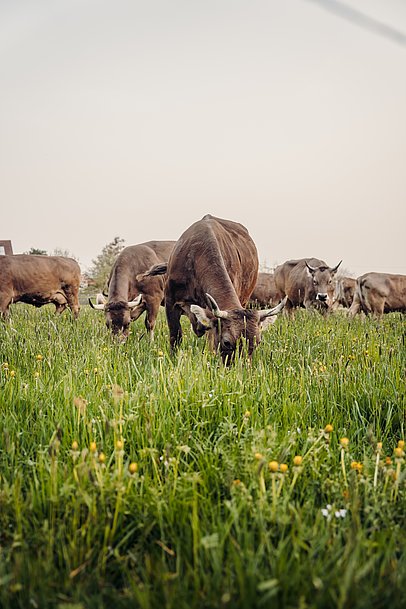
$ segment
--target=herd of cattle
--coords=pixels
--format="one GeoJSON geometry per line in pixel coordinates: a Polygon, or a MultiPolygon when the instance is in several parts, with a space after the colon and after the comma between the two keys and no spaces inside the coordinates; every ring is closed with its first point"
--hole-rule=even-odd
{"type": "MultiPolygon", "coordinates": [[[[368,273],[356,279],[336,275],[341,262],[330,268],[322,259],[310,258],[288,261],[278,266],[273,273],[258,273],[259,262],[256,247],[246,228],[239,223],[206,215],[187,229],[177,241],[153,241],[127,247],[119,254],[111,270],[106,295],[98,295],[96,305],[89,299],[92,308],[105,312],[107,326],[116,334],[127,336],[130,324],[146,311],[145,327],[152,338],[160,305],[165,306],[172,351],[178,346],[182,338],[181,315],[187,316],[196,335],[201,336],[207,333],[212,347],[220,352],[223,361],[230,363],[242,336],[250,356],[260,340],[260,329],[284,309],[288,314],[298,307],[318,310],[323,313],[342,307],[348,308],[351,317],[359,312],[378,315],[393,311],[406,312],[406,275],[379,273],[368,273]]],[[[10,304],[21,301],[38,307],[53,302],[59,314],[68,306],[76,318],[79,312],[80,267],[71,257],[20,255],[0,256],[0,314],[7,316],[10,304]]]]}

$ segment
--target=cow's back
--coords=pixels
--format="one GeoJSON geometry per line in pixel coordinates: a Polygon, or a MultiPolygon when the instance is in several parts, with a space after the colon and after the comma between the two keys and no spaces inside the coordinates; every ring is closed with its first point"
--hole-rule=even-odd
{"type": "Polygon", "coordinates": [[[80,268],[78,263],[74,259],[61,256],[48,256],[24,254],[17,254],[15,255],[0,257],[0,285],[4,283],[12,287],[18,293],[34,289],[38,291],[48,290],[51,287],[55,289],[59,288],[62,284],[70,284],[78,289],[80,284],[80,268]]]}
{"type": "Polygon", "coordinates": [[[208,215],[191,225],[181,236],[176,243],[168,262],[168,290],[175,299],[195,302],[205,306],[207,292],[211,294],[221,306],[228,307],[231,300],[234,306],[245,306],[256,284],[259,263],[256,247],[246,228],[238,223],[208,215]]]}
{"type": "Polygon", "coordinates": [[[406,275],[371,272],[363,275],[357,279],[357,292],[361,305],[365,312],[378,314],[395,311],[406,312],[406,275]]]}

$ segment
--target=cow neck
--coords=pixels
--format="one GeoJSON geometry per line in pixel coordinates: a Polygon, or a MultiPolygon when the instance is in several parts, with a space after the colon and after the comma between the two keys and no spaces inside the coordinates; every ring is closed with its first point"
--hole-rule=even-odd
{"type": "Polygon", "coordinates": [[[131,281],[131,273],[129,269],[123,270],[121,269],[117,274],[117,268],[116,271],[111,279],[109,289],[109,302],[113,302],[120,301],[127,302],[129,297],[129,288],[131,281]]]}

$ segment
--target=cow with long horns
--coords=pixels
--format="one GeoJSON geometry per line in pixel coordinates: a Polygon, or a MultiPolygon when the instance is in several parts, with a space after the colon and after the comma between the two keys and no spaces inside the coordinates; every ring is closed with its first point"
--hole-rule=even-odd
{"type": "Polygon", "coordinates": [[[95,304],[89,299],[91,307],[105,312],[107,327],[111,329],[114,335],[121,334],[124,339],[128,335],[130,323],[139,318],[142,313],[146,311],[145,326],[148,333],[152,339],[157,316],[164,297],[164,278],[159,276],[145,280],[143,275],[151,266],[167,261],[175,243],[174,241],[151,241],[124,248],[117,258],[111,270],[108,282],[108,296],[105,302],[95,304]]]}
{"type": "Polygon", "coordinates": [[[272,309],[258,311],[245,308],[256,283],[258,271],[258,257],[256,247],[246,228],[238,223],[206,215],[187,229],[178,240],[166,265],[160,265],[148,273],[153,276],[166,272],[167,276],[165,291],[165,306],[170,335],[170,344],[172,351],[178,346],[182,338],[180,319],[183,314],[188,317],[197,336],[201,336],[208,332],[214,349],[219,350],[225,363],[231,363],[241,337],[245,339],[249,356],[260,341],[260,326],[270,316],[277,314],[284,307],[283,303],[272,309]]]}
{"type": "Polygon", "coordinates": [[[297,307],[302,307],[309,309],[315,308],[322,312],[326,312],[331,305],[333,292],[333,279],[341,263],[341,261],[334,267],[330,267],[322,260],[314,258],[303,258],[305,259],[291,260],[277,266],[274,272],[275,283],[277,288],[283,295],[287,297],[286,308],[288,312],[297,307]]]}

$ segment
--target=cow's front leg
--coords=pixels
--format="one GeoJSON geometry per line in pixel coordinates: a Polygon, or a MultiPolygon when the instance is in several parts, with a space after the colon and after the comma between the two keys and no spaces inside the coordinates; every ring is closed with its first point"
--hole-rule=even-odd
{"type": "Polygon", "coordinates": [[[182,314],[182,309],[178,305],[174,305],[170,302],[167,301],[165,305],[166,313],[170,336],[170,347],[172,352],[176,351],[182,340],[182,331],[181,327],[180,318],[182,314]]]}

